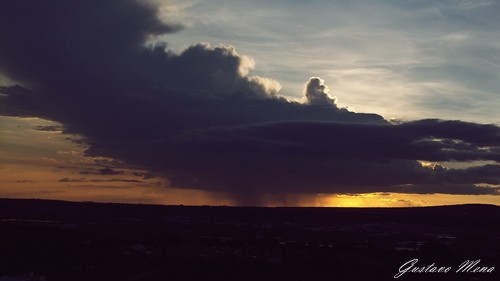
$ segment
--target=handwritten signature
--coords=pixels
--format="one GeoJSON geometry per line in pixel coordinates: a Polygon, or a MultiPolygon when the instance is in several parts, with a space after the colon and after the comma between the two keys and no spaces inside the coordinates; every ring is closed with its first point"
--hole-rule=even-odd
{"type": "Polygon", "coordinates": [[[418,259],[413,259],[406,262],[399,267],[399,271],[394,276],[394,278],[398,278],[402,276],[407,273],[432,273],[445,274],[450,272],[459,273],[491,273],[495,270],[495,266],[486,266],[480,265],[481,259],[473,260],[467,260],[463,262],[454,269],[450,266],[439,266],[434,263],[427,265],[420,265],[418,259]]]}

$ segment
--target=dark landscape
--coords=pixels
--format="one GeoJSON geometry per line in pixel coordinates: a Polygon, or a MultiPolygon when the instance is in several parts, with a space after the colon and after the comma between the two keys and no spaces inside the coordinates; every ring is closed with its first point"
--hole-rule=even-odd
{"type": "Polygon", "coordinates": [[[465,205],[434,207],[402,208],[280,208],[209,206],[166,206],[127,204],[83,203],[43,200],[0,199],[0,280],[247,280],[500,280],[500,207],[491,205],[465,205]],[[403,264],[416,258],[419,266],[452,267],[448,273],[405,273],[397,279],[393,279],[403,264]],[[475,261],[481,261],[474,267],[487,268],[492,272],[472,272],[473,268],[457,273],[458,266],[467,260],[475,261]]]}

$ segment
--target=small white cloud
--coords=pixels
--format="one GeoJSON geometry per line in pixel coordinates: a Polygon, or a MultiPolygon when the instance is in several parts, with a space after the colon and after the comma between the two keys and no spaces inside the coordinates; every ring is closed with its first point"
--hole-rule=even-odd
{"type": "Polygon", "coordinates": [[[332,97],[328,94],[329,90],[328,86],[326,86],[323,79],[316,77],[311,77],[309,81],[306,83],[305,87],[304,94],[307,100],[307,103],[311,105],[328,105],[336,107],[336,97],[332,97]]]}

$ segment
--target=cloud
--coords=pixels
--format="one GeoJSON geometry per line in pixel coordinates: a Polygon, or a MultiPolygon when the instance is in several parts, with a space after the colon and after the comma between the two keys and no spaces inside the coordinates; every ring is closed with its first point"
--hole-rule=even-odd
{"type": "Polygon", "coordinates": [[[220,45],[213,48],[208,44],[197,44],[186,49],[178,56],[173,55],[167,58],[160,53],[164,60],[166,59],[165,63],[160,67],[166,75],[161,77],[161,84],[168,80],[170,86],[174,86],[182,89],[205,90],[217,95],[231,95],[238,92],[244,95],[248,98],[263,98],[275,96],[281,87],[278,82],[271,79],[257,76],[248,77],[248,75],[255,66],[255,62],[249,57],[238,54],[233,46],[220,45]]]}
{"type": "Polygon", "coordinates": [[[30,180],[18,180],[15,182],[20,183],[36,183],[34,181],[30,180]]]}
{"type": "Polygon", "coordinates": [[[279,122],[233,127],[222,127],[192,130],[171,138],[174,143],[196,147],[201,146],[209,148],[211,152],[264,153],[290,149],[292,153],[314,155],[339,159],[358,159],[379,161],[392,160],[462,161],[485,160],[500,161],[500,154],[497,150],[500,143],[500,128],[493,125],[482,125],[458,121],[445,121],[432,119],[403,123],[396,125],[385,124],[343,123],[336,122],[298,121],[279,122]]]}
{"type": "MultiPolygon", "coordinates": [[[[325,193],[329,192],[350,193],[378,191],[383,192],[472,194],[497,194],[500,186],[500,165],[488,165],[458,170],[420,164],[417,160],[440,161],[469,161],[483,159],[499,161],[500,154],[494,150],[500,143],[500,128],[492,125],[481,125],[457,121],[422,120],[398,125],[380,124],[349,124],[334,122],[280,122],[254,125],[191,130],[175,136],[162,143],[152,144],[156,155],[147,155],[149,166],[161,167],[174,186],[189,188],[203,187],[207,189],[247,193],[284,192],[298,192],[325,193]],[[479,183],[495,185],[489,189],[482,188],[479,183]]],[[[114,151],[123,156],[127,153],[128,145],[124,147],[114,151]]],[[[141,161],[133,157],[144,157],[129,155],[131,162],[141,161]]]]}
{"type": "MultiPolygon", "coordinates": [[[[29,8],[14,1],[0,12],[0,41],[8,43],[0,45],[0,70],[23,86],[0,87],[0,109],[2,114],[38,116],[58,121],[64,125],[64,132],[83,134],[89,146],[87,155],[111,157],[166,178],[172,187],[224,191],[238,198],[254,198],[256,202],[264,193],[352,193],[385,192],[472,194],[498,194],[500,180],[497,175],[499,164],[458,170],[425,167],[418,161],[464,161],[487,160],[500,162],[500,128],[492,125],[430,119],[392,125],[379,115],[355,113],[339,107],[322,79],[313,76],[306,84],[304,93],[305,103],[293,102],[280,96],[280,83],[270,78],[251,75],[255,64],[252,58],[239,54],[233,46],[200,44],[192,46],[177,54],[169,51],[166,44],[146,45],[147,40],[152,36],[179,31],[179,25],[160,21],[154,5],[129,0],[95,1],[85,1],[41,3],[35,0],[29,8]]],[[[121,170],[102,169],[91,172],[100,175],[119,175],[121,170]]],[[[96,182],[85,178],[62,178],[60,182],[96,182]]],[[[139,180],[108,179],[103,181],[135,182],[139,180]]],[[[144,173],[144,179],[151,177],[150,173],[144,173]]]]}
{"type": "Polygon", "coordinates": [[[307,100],[310,105],[316,105],[331,106],[336,107],[336,99],[329,96],[328,91],[329,93],[329,88],[324,84],[324,80],[320,78],[316,77],[312,77],[308,82],[305,87],[304,94],[307,100]]]}
{"type": "Polygon", "coordinates": [[[42,125],[40,125],[35,127],[35,130],[49,132],[60,132],[62,131],[62,127],[59,125],[46,125],[48,126],[42,125]]]}
{"type": "Polygon", "coordinates": [[[139,79],[137,65],[137,56],[142,50],[143,41],[153,35],[173,32],[179,29],[179,25],[162,23],[156,16],[156,9],[152,6],[128,0],[101,1],[91,0],[70,2],[56,1],[45,2],[33,1],[27,3],[13,2],[4,4],[1,14],[2,22],[0,31],[3,43],[0,52],[1,69],[10,77],[26,84],[48,88],[70,87],[79,82],[98,84],[102,83],[127,84],[127,80],[121,80],[124,76],[133,75],[139,79]],[[76,64],[79,71],[74,72],[76,64]]]}
{"type": "Polygon", "coordinates": [[[58,181],[58,182],[67,183],[80,183],[84,182],[97,183],[107,183],[116,182],[135,183],[141,183],[143,182],[139,180],[129,179],[123,179],[119,178],[107,179],[97,179],[77,178],[63,178],[58,181]]]}
{"type": "Polygon", "coordinates": [[[89,175],[91,174],[94,175],[119,175],[124,174],[124,171],[117,170],[109,168],[99,168],[101,169],[86,171],[82,171],[78,173],[82,174],[89,175]]]}
{"type": "MultiPolygon", "coordinates": [[[[220,45],[213,48],[206,44],[198,44],[187,48],[179,56],[165,50],[167,44],[161,43],[148,47],[144,46],[148,39],[157,35],[173,33],[181,29],[181,24],[167,23],[158,19],[156,6],[145,1],[123,0],[113,0],[104,2],[92,0],[71,3],[30,1],[30,8],[26,9],[25,4],[14,2],[6,4],[2,10],[2,25],[0,29],[0,37],[4,43],[0,49],[0,70],[9,77],[31,88],[41,89],[47,97],[41,99],[52,98],[52,105],[63,98],[70,99],[61,92],[75,92],[78,88],[79,94],[89,99],[112,99],[116,90],[133,92],[142,90],[146,84],[150,88],[159,88],[172,87],[182,89],[207,91],[216,95],[226,95],[240,92],[246,96],[261,98],[270,95],[276,95],[280,87],[279,83],[270,79],[256,76],[248,77],[249,72],[254,68],[255,62],[250,57],[238,54],[233,46],[220,45]]],[[[77,105],[87,99],[75,101],[77,105]]]]}

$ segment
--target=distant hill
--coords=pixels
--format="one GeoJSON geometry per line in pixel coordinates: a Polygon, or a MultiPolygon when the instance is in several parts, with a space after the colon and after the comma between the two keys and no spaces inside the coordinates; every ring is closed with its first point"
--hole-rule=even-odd
{"type": "Polygon", "coordinates": [[[0,218],[5,219],[13,218],[20,219],[54,220],[71,221],[100,219],[99,220],[125,219],[138,220],[149,220],[164,219],[165,217],[182,215],[193,220],[222,221],[289,222],[306,223],[335,221],[340,222],[368,222],[372,221],[415,222],[441,222],[446,224],[455,223],[491,224],[495,221],[500,222],[500,206],[481,204],[474,204],[422,207],[388,208],[357,208],[335,207],[241,207],[219,206],[176,206],[133,204],[83,202],[74,202],[54,200],[30,199],[0,199],[0,218]]]}

